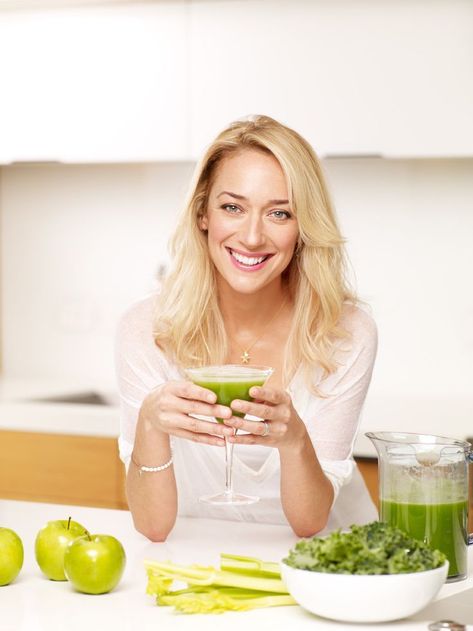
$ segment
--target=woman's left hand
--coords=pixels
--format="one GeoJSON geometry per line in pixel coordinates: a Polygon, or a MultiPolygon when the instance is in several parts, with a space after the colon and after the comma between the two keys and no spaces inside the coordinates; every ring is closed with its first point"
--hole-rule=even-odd
{"type": "Polygon", "coordinates": [[[228,438],[229,442],[240,444],[260,444],[284,449],[302,443],[307,436],[307,431],[305,425],[294,409],[290,395],[286,391],[268,387],[252,387],[249,394],[255,399],[252,401],[232,400],[231,407],[234,411],[263,419],[263,422],[252,421],[234,416],[224,420],[225,424],[237,430],[242,430],[250,433],[242,435],[238,434],[232,437],[228,438]]]}

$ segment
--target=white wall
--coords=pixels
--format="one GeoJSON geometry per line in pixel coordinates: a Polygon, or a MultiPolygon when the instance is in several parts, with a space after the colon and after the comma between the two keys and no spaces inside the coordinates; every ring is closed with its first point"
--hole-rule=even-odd
{"type": "MultiPolygon", "coordinates": [[[[9,377],[58,378],[69,377],[91,386],[113,389],[112,340],[116,318],[128,303],[152,289],[157,266],[167,258],[166,241],[185,194],[192,164],[168,164],[104,166],[72,166],[50,165],[4,167],[1,176],[2,333],[4,374],[9,377]]],[[[359,294],[371,304],[380,332],[379,355],[371,392],[373,396],[471,397],[473,347],[471,277],[473,266],[473,160],[340,160],[327,160],[325,166],[357,278],[359,294]]]]}
{"type": "Polygon", "coordinates": [[[14,378],[72,379],[85,386],[113,388],[112,339],[117,317],[129,303],[152,290],[158,266],[167,260],[167,239],[186,192],[187,182],[192,171],[190,163],[122,166],[82,166],[44,165],[7,167],[2,170],[1,203],[2,312],[3,376],[14,378]]]}
{"type": "Polygon", "coordinates": [[[361,296],[370,303],[379,327],[379,355],[372,385],[372,393],[382,395],[414,395],[438,398],[458,396],[472,399],[473,392],[473,306],[472,283],[473,259],[473,160],[413,160],[407,161],[359,160],[328,161],[326,167],[342,225],[361,296]]]}

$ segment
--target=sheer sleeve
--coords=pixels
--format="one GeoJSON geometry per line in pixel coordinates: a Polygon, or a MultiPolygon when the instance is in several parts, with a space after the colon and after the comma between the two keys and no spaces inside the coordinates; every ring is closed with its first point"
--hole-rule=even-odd
{"type": "Polygon", "coordinates": [[[377,348],[377,328],[371,316],[359,308],[350,307],[344,315],[343,323],[351,338],[342,344],[346,349],[340,348],[337,352],[338,369],[319,383],[319,388],[323,396],[316,398],[306,422],[311,439],[322,467],[332,483],[337,494],[341,487],[351,479],[355,466],[352,456],[353,446],[360,422],[362,409],[371,379],[377,348]]]}
{"type": "Polygon", "coordinates": [[[120,401],[120,422],[119,449],[120,457],[127,467],[132,453],[138,416],[144,398],[154,389],[171,378],[169,374],[169,367],[163,354],[154,342],[152,334],[152,324],[155,298],[153,296],[136,303],[125,312],[118,324],[115,341],[115,364],[118,390],[120,401]]]}

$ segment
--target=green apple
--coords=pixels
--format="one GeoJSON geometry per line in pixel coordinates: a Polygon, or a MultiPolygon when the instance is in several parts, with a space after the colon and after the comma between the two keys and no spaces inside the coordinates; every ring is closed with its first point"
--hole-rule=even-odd
{"type": "Polygon", "coordinates": [[[126,562],[126,555],[122,545],[114,536],[99,534],[92,535],[88,534],[78,538],[68,545],[64,557],[64,570],[68,579],[78,591],[90,594],[101,594],[111,591],[119,582],[123,573],[126,562]]]}
{"type": "Polygon", "coordinates": [[[68,520],[61,520],[49,521],[38,533],[35,542],[35,554],[38,565],[42,571],[50,580],[63,581],[67,580],[64,571],[64,554],[68,544],[73,541],[78,537],[83,535],[88,531],[78,522],[72,521],[70,517],[68,520]]]}
{"type": "Polygon", "coordinates": [[[22,568],[24,557],[24,551],[22,542],[19,536],[12,530],[8,528],[0,527],[0,586],[8,585],[16,578],[22,568]]]}

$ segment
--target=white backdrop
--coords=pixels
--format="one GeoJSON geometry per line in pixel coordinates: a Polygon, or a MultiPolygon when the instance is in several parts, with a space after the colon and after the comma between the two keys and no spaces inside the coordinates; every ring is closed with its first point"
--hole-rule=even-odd
{"type": "MultiPolygon", "coordinates": [[[[112,359],[113,333],[118,316],[129,303],[153,289],[157,268],[167,260],[166,245],[176,214],[183,201],[193,165],[189,163],[99,166],[11,166],[0,170],[3,374],[6,378],[59,379],[70,378],[80,385],[111,390],[114,386],[112,359]]],[[[473,368],[473,301],[471,289],[473,218],[473,160],[428,160],[333,159],[324,163],[362,298],[371,304],[379,329],[379,352],[370,397],[440,397],[451,401],[471,397],[473,368]]]]}

